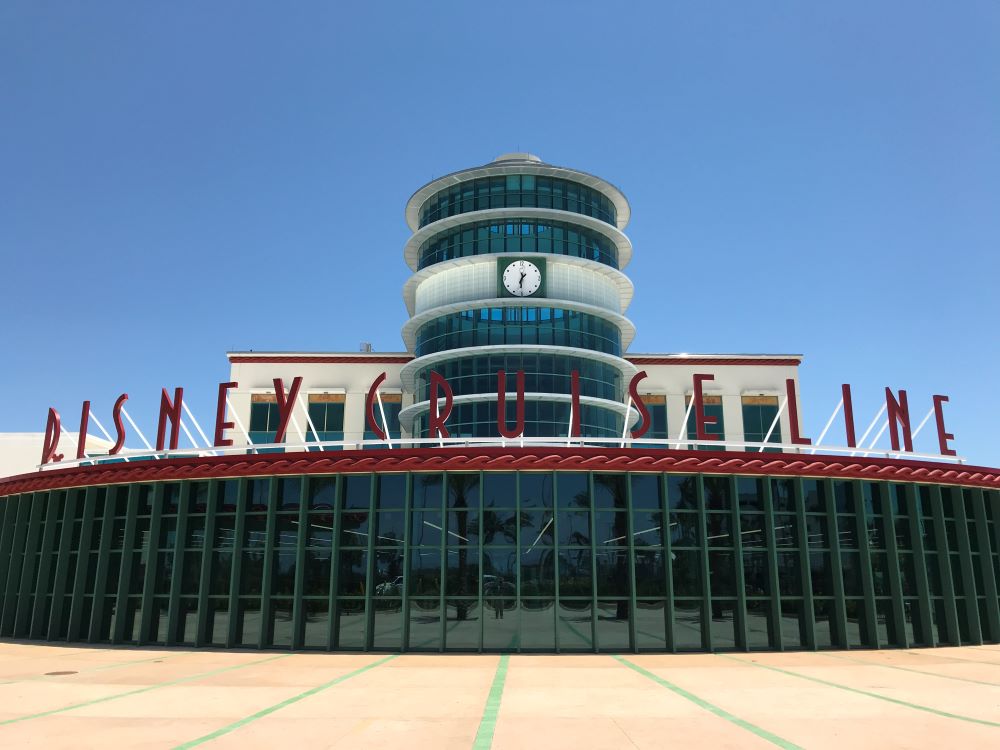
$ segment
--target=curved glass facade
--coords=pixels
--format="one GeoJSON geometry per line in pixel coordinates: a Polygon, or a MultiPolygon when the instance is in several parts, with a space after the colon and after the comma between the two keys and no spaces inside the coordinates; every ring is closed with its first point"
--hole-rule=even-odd
{"type": "Polygon", "coordinates": [[[429,397],[429,377],[432,370],[437,372],[447,380],[455,396],[470,394],[496,394],[498,389],[497,372],[503,369],[507,374],[506,389],[512,392],[516,390],[517,372],[522,369],[525,373],[525,392],[546,393],[571,393],[571,374],[575,369],[579,374],[581,395],[624,402],[624,386],[620,370],[613,365],[587,358],[548,354],[512,352],[508,354],[476,355],[437,363],[416,372],[415,402],[426,401],[429,397]]]}
{"type": "MultiPolygon", "coordinates": [[[[497,427],[497,403],[495,394],[487,394],[481,402],[455,404],[446,424],[449,434],[454,437],[495,437],[499,434],[497,427]]],[[[568,436],[570,418],[570,403],[525,399],[524,437],[568,436]]],[[[623,431],[622,417],[616,411],[582,403],[580,417],[581,436],[585,437],[620,438],[623,431]]],[[[413,434],[420,438],[428,437],[427,416],[425,412],[414,420],[413,434]]],[[[512,395],[504,404],[508,426],[513,429],[516,419],[516,398],[512,395]]]]}
{"type": "Polygon", "coordinates": [[[549,253],[593,260],[618,269],[619,259],[617,247],[613,241],[598,232],[564,222],[543,221],[513,218],[503,221],[490,221],[470,223],[437,235],[420,246],[418,269],[460,257],[505,253],[549,253]]]}
{"type": "Polygon", "coordinates": [[[422,325],[417,331],[414,352],[416,357],[447,350],[473,346],[534,344],[565,346],[591,350],[619,356],[622,350],[620,330],[616,324],[595,315],[561,308],[519,307],[498,307],[465,310],[436,318],[422,325]]]}
{"type": "Polygon", "coordinates": [[[351,651],[633,652],[879,648],[996,643],[1000,640],[1000,491],[940,485],[758,476],[641,473],[489,472],[278,476],[103,486],[35,492],[0,498],[0,637],[55,641],[351,651]]]}
{"type": "Polygon", "coordinates": [[[447,217],[479,210],[512,207],[534,207],[558,209],[591,216],[615,226],[617,215],[613,202],[602,193],[577,182],[564,179],[531,175],[507,175],[467,180],[459,184],[442,190],[430,197],[420,208],[420,227],[447,217]]]}

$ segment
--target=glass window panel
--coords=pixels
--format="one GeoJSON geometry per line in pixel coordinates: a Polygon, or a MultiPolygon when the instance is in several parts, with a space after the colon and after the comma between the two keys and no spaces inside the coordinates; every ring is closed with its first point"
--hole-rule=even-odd
{"type": "Polygon", "coordinates": [[[441,554],[438,549],[413,549],[410,554],[411,565],[410,574],[410,594],[414,596],[430,596],[439,594],[441,590],[441,554]]]}
{"type": "Polygon", "coordinates": [[[697,477],[684,475],[667,475],[669,505],[670,509],[697,510],[697,477]]]}
{"type": "Polygon", "coordinates": [[[410,544],[416,546],[436,546],[442,543],[442,515],[440,511],[414,511],[411,515],[411,531],[410,544]]]}
{"type": "Polygon", "coordinates": [[[521,558],[521,596],[524,597],[549,595],[554,593],[554,554],[552,550],[534,548],[536,549],[523,551],[521,558]]]}
{"type": "Polygon", "coordinates": [[[661,476],[657,474],[631,474],[630,478],[633,508],[658,509],[662,508],[661,487],[661,476]]]}
{"type": "Polygon", "coordinates": [[[693,550],[674,550],[672,566],[674,595],[682,597],[689,596],[701,596],[701,565],[700,552],[693,550]]]}
{"type": "Polygon", "coordinates": [[[559,545],[574,545],[585,546],[590,545],[590,511],[561,511],[558,515],[557,522],[559,545]]]}
{"type": "Polygon", "coordinates": [[[558,611],[558,622],[559,646],[561,651],[593,651],[592,616],[592,602],[588,600],[560,600],[558,611]]]}
{"type": "Polygon", "coordinates": [[[744,573],[745,592],[747,596],[769,596],[771,592],[768,557],[767,552],[745,551],[742,556],[744,573]]]}
{"type": "Polygon", "coordinates": [[[365,648],[366,612],[364,600],[356,600],[342,599],[337,602],[337,648],[348,650],[359,650],[365,648]]]}
{"type": "Polygon", "coordinates": [[[697,601],[674,601],[674,620],[673,624],[674,644],[678,651],[702,651],[702,634],[701,630],[702,616],[701,603],[697,601]]]}
{"type": "Polygon", "coordinates": [[[477,600],[467,599],[450,599],[446,606],[446,649],[450,651],[459,650],[479,650],[480,610],[477,600]]]}
{"type": "Polygon", "coordinates": [[[581,473],[560,473],[558,479],[558,497],[560,509],[585,508],[591,508],[589,489],[588,475],[581,473]]]}
{"type": "Polygon", "coordinates": [[[626,597],[630,595],[631,589],[630,582],[629,555],[627,549],[607,549],[596,552],[596,558],[597,592],[599,596],[626,597]]]}
{"type": "Polygon", "coordinates": [[[553,651],[555,647],[555,605],[553,599],[526,599],[521,602],[520,622],[521,626],[521,646],[523,650],[553,651]]]}

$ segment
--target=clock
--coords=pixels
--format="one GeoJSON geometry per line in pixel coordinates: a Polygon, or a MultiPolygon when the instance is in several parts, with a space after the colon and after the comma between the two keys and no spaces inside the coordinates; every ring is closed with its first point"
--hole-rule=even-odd
{"type": "Polygon", "coordinates": [[[521,259],[511,262],[503,268],[501,278],[504,289],[512,296],[525,297],[533,295],[542,287],[542,273],[538,265],[528,260],[521,259]]]}

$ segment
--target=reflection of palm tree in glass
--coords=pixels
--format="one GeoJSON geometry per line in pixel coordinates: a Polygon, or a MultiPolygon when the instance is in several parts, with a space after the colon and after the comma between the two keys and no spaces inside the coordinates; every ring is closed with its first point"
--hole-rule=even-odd
{"type": "Polygon", "coordinates": [[[485,510],[483,514],[483,522],[484,544],[503,542],[511,544],[516,543],[516,533],[513,516],[501,516],[502,511],[485,510]]]}
{"type": "MultiPolygon", "coordinates": [[[[627,511],[626,475],[608,475],[594,474],[594,484],[603,488],[611,495],[613,507],[617,511],[627,511]]],[[[615,554],[613,563],[612,576],[615,593],[628,592],[629,586],[629,580],[627,554],[615,554]]],[[[612,539],[618,540],[618,544],[628,544],[628,520],[626,512],[615,512],[612,539]]],[[[616,619],[625,620],[629,619],[629,603],[626,599],[616,602],[616,619]]]]}
{"type": "MultiPolygon", "coordinates": [[[[448,477],[448,486],[451,508],[459,512],[450,515],[457,520],[457,527],[455,531],[459,540],[468,543],[469,536],[468,529],[468,496],[473,490],[478,488],[479,474],[455,474],[448,477]]],[[[457,584],[454,592],[448,592],[458,596],[464,596],[469,593],[466,589],[468,570],[468,559],[469,549],[466,545],[458,549],[458,573],[457,584]]],[[[468,612],[468,603],[460,599],[456,604],[456,615],[458,620],[465,620],[468,612]]]]}

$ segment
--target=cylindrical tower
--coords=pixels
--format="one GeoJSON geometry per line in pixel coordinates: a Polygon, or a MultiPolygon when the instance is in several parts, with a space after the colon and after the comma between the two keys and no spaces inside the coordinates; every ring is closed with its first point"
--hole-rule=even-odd
{"type": "Polygon", "coordinates": [[[516,372],[525,372],[525,436],[568,436],[572,414],[571,373],[577,370],[580,380],[580,428],[582,437],[617,437],[639,417],[634,409],[626,415],[627,385],[636,368],[622,357],[634,335],[634,326],[623,314],[633,295],[633,284],[622,271],[631,258],[632,246],[622,230],[629,221],[630,207],[622,192],[608,182],[578,170],[553,166],[526,152],[501,155],[491,163],[438,178],[416,191],[406,205],[406,219],[413,233],[403,252],[413,274],[403,288],[410,318],[401,331],[407,350],[416,357],[401,370],[404,390],[414,393],[414,403],[400,413],[401,424],[413,437],[427,437],[430,373],[434,370],[448,380],[456,398],[446,426],[454,437],[497,437],[497,371],[507,372],[506,424],[515,426],[516,372]]]}

